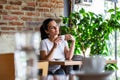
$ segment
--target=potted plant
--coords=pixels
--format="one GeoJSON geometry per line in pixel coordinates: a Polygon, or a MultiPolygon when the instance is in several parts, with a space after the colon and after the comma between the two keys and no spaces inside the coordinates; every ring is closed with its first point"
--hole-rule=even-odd
{"type": "Polygon", "coordinates": [[[109,39],[109,35],[115,30],[120,29],[120,22],[119,24],[120,18],[119,19],[120,15],[120,11],[118,10],[117,9],[116,15],[112,13],[116,10],[112,9],[111,9],[107,12],[111,13],[111,15],[109,19],[104,19],[102,15],[93,13],[94,12],[86,12],[83,8],[78,12],[72,12],[69,17],[62,17],[62,20],[64,25],[61,26],[62,35],[63,34],[69,33],[73,35],[76,39],[75,50],[75,54],[79,54],[83,53],[84,57],[85,55],[85,53],[88,48],[90,48],[90,55],[100,54],[104,55],[108,55],[108,50],[106,41],[109,39]]]}
{"type": "Polygon", "coordinates": [[[83,54],[85,58],[86,54],[85,53],[88,48],[90,48],[90,55],[106,55],[110,54],[108,52],[107,42],[105,42],[109,39],[109,35],[115,30],[120,29],[120,11],[117,7],[116,12],[116,14],[112,13],[116,10],[115,9],[111,9],[108,11],[110,14],[110,18],[108,19],[104,19],[102,15],[93,13],[94,12],[86,12],[83,8],[78,12],[73,12],[67,17],[63,17],[62,15],[62,20],[64,25],[61,26],[62,35],[63,34],[69,33],[73,35],[76,39],[75,48],[75,52],[73,53],[78,54],[84,53],[83,54]]]}
{"type": "MultiPolygon", "coordinates": [[[[94,38],[93,34],[95,33],[93,32],[96,27],[100,25],[101,24],[97,24],[100,23],[102,21],[102,17],[101,15],[97,15],[91,12],[86,12],[83,8],[78,12],[72,12],[69,17],[62,17],[63,24],[66,24],[62,26],[61,27],[62,34],[70,33],[70,34],[74,35],[75,39],[76,37],[75,49],[75,53],[74,51],[75,55],[75,59],[76,57],[76,54],[79,54],[83,53],[84,58],[85,56],[86,50],[91,47],[93,43],[92,44],[93,40],[92,39],[94,38]],[[69,23],[69,28],[68,26],[69,23]]],[[[80,55],[77,55],[78,56],[80,55]]]]}
{"type": "Polygon", "coordinates": [[[61,29],[63,34],[65,33],[69,33],[75,36],[76,40],[75,49],[75,54],[79,54],[83,53],[84,57],[85,55],[85,53],[87,49],[93,45],[94,40],[93,40],[96,36],[96,31],[95,31],[101,24],[102,21],[103,23],[103,19],[101,15],[95,15],[97,14],[90,12],[86,12],[83,8],[78,12],[72,12],[69,17],[62,17],[63,23],[64,24],[66,24],[63,26],[61,26],[61,29]],[[68,24],[69,24],[69,27],[65,26],[68,24]]]}

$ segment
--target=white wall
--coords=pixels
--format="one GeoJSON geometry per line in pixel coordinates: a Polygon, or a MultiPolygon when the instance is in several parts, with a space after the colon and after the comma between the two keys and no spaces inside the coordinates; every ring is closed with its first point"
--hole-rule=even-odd
{"type": "Polygon", "coordinates": [[[0,55],[1,53],[14,52],[15,48],[15,43],[14,34],[3,34],[1,35],[0,36],[0,55]]]}
{"type": "MultiPolygon", "coordinates": [[[[20,43],[18,44],[18,46],[16,46],[16,41],[15,41],[15,33],[8,33],[7,34],[5,33],[5,34],[0,35],[0,54],[2,54],[2,53],[7,53],[8,52],[9,53],[9,52],[14,52],[16,50],[16,47],[18,47],[20,43]]],[[[34,41],[34,45],[33,45],[37,50],[39,50],[40,41],[41,41],[40,35],[39,32],[37,32],[34,34],[34,40],[33,41],[34,41]]],[[[26,39],[27,41],[25,42],[25,40],[21,39],[21,36],[20,37],[17,35],[18,36],[17,39],[16,39],[17,41],[21,41],[21,40],[24,41],[23,43],[27,44],[29,40],[29,44],[31,44],[31,40],[30,39],[31,39],[30,35],[27,35],[27,37],[23,39],[26,39]],[[30,38],[29,37],[30,37],[30,38]]],[[[32,37],[33,37],[33,34],[32,34],[32,37]]],[[[22,38],[23,38],[23,37],[22,38]]]]}

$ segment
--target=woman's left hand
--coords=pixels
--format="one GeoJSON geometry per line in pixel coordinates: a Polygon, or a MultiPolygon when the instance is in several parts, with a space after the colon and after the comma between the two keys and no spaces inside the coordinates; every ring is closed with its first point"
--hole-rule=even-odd
{"type": "Polygon", "coordinates": [[[65,36],[65,40],[68,40],[75,41],[74,35],[73,37],[71,34],[66,34],[65,36]]]}

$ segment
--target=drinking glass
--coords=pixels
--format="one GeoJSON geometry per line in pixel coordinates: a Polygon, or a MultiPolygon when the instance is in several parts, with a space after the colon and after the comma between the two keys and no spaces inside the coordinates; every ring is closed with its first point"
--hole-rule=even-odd
{"type": "Polygon", "coordinates": [[[38,80],[38,70],[37,66],[38,60],[37,55],[38,57],[39,52],[40,36],[39,32],[28,31],[24,31],[22,32],[17,32],[15,35],[16,46],[15,55],[15,74],[16,80],[38,80]]]}
{"type": "Polygon", "coordinates": [[[96,56],[85,57],[83,63],[83,71],[86,73],[100,73],[104,72],[105,64],[106,66],[106,61],[104,57],[99,55],[94,55],[96,56]]]}

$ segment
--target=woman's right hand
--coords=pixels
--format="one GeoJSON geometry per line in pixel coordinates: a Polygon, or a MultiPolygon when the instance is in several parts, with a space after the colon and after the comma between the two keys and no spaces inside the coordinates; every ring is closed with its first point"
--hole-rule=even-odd
{"type": "Polygon", "coordinates": [[[57,37],[54,41],[54,43],[53,47],[56,48],[62,40],[62,38],[61,37],[57,37]]]}

